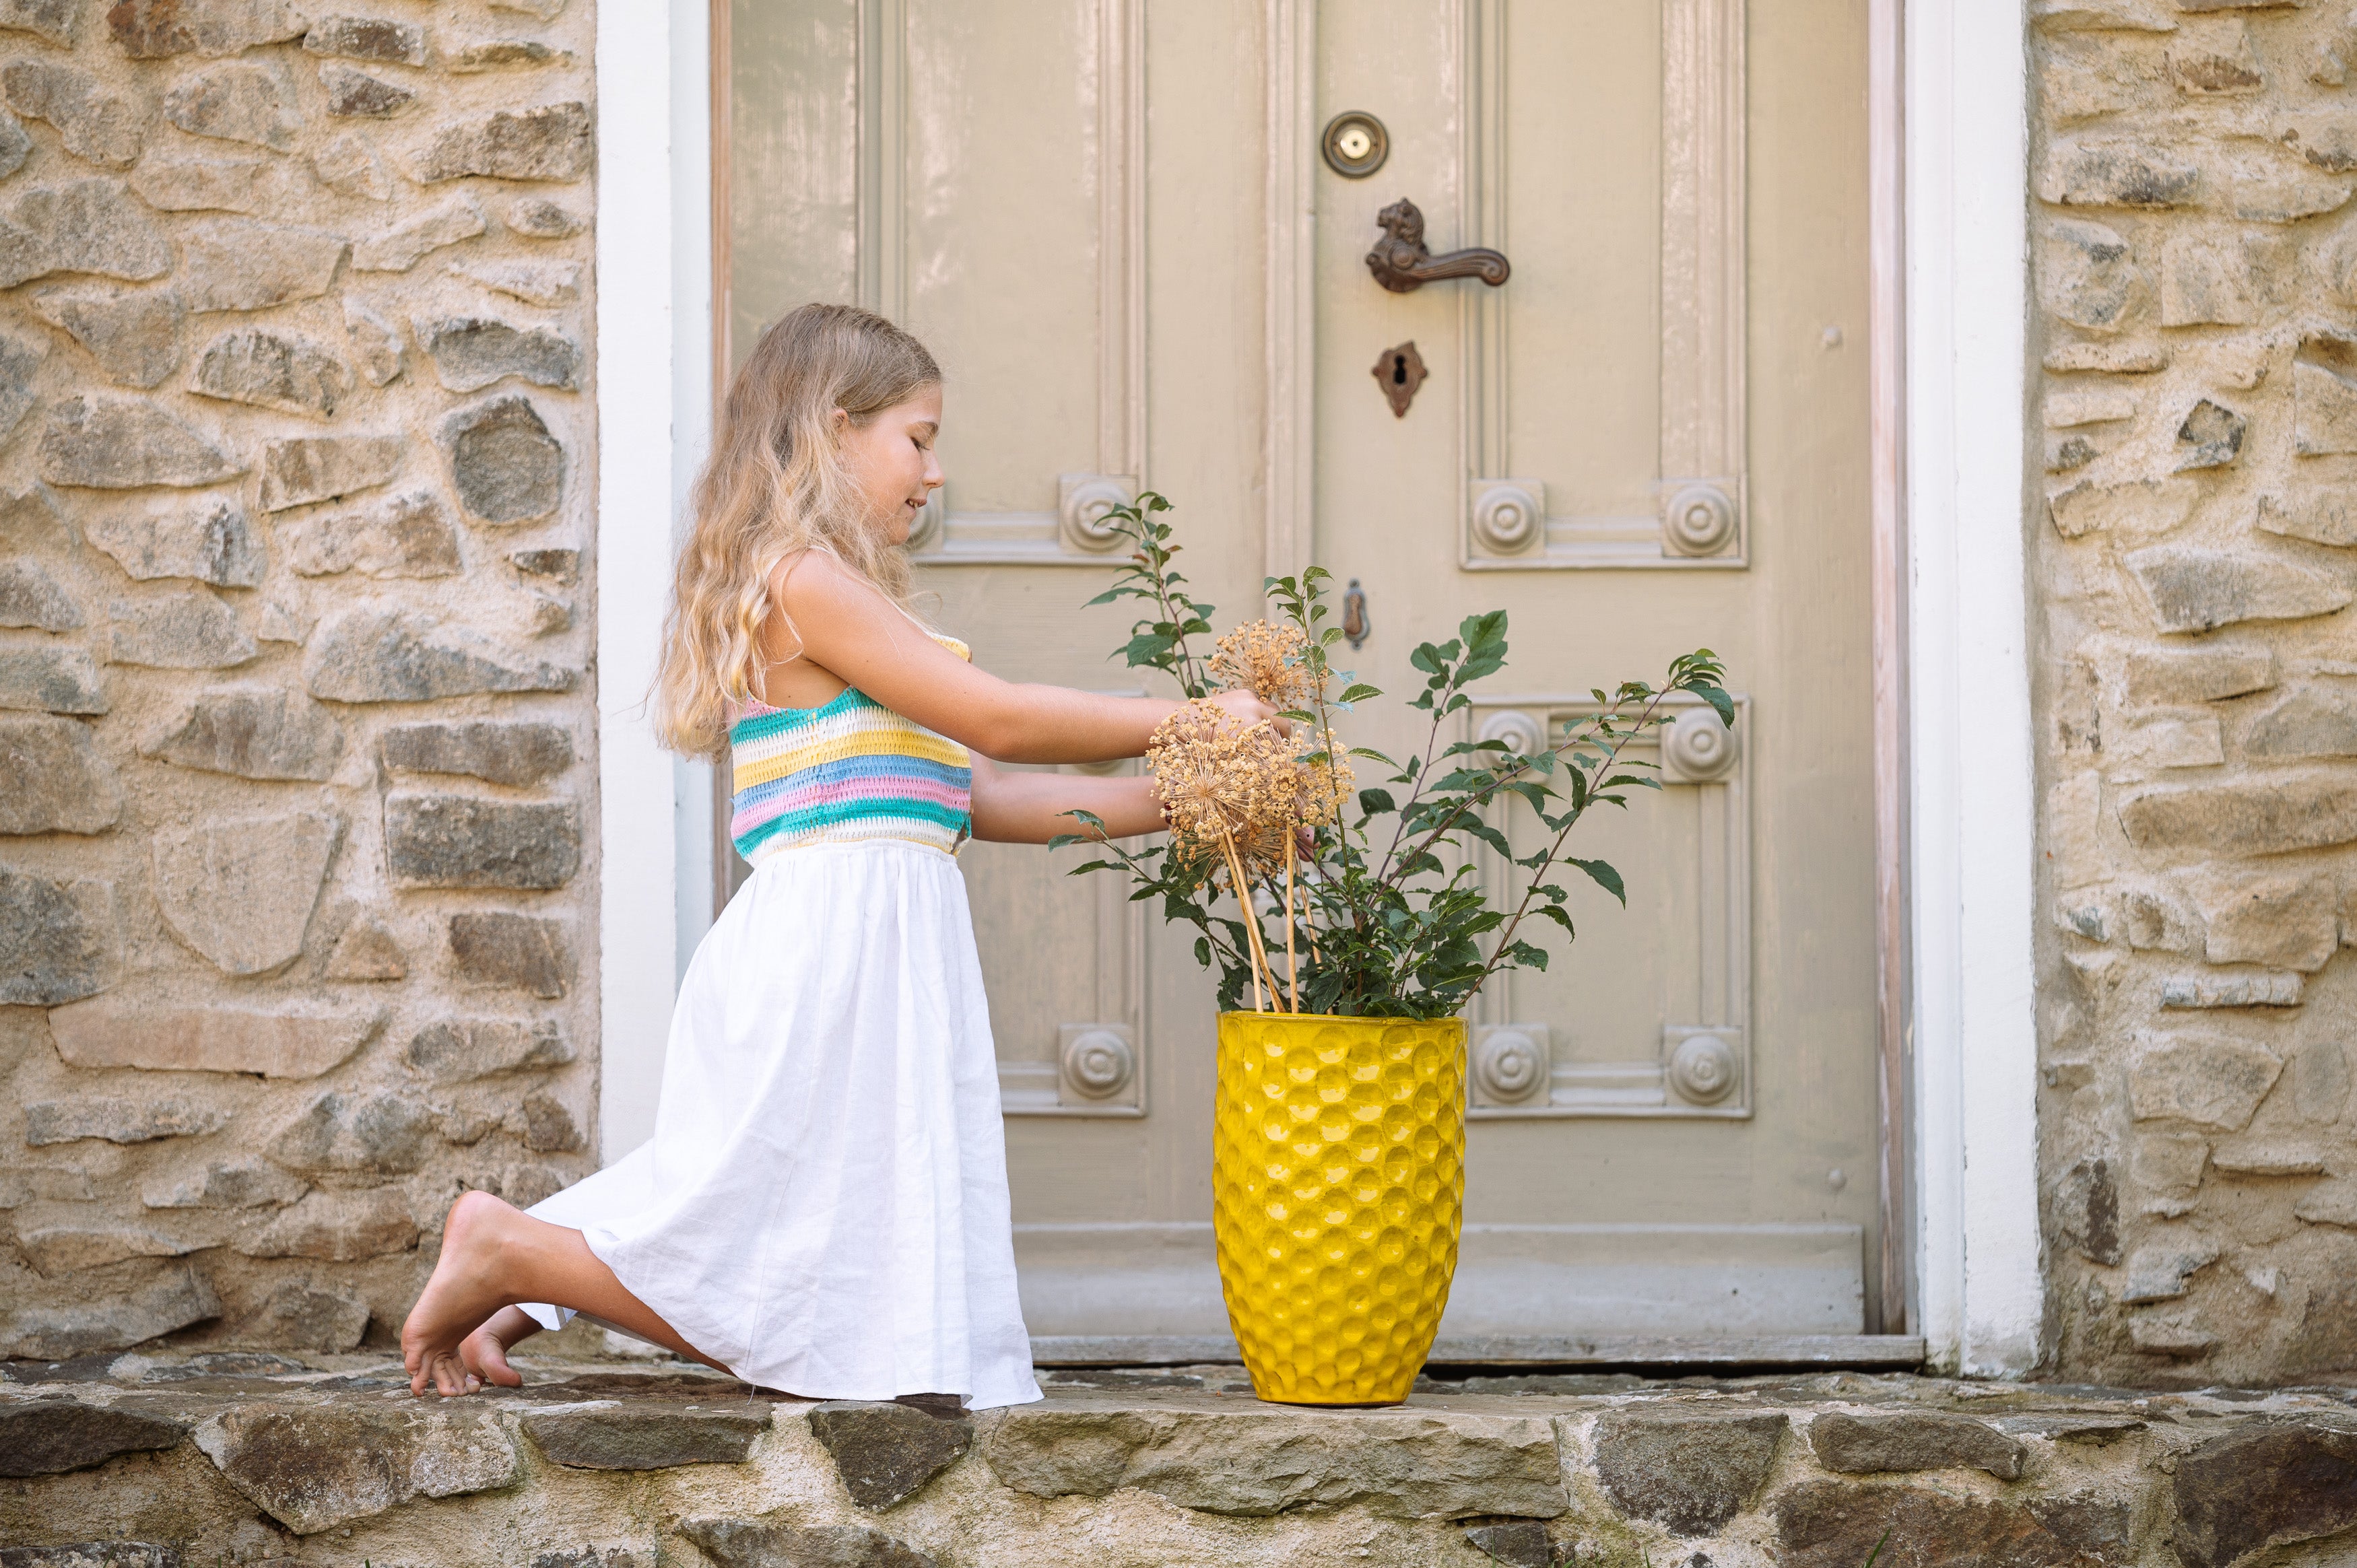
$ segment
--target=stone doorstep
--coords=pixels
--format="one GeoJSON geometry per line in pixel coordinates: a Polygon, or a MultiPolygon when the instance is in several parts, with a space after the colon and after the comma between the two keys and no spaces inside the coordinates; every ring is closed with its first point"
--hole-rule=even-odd
{"type": "Polygon", "coordinates": [[[1234,1366],[1048,1373],[1043,1402],[969,1415],[937,1402],[801,1402],[692,1369],[521,1362],[528,1387],[450,1402],[411,1400],[398,1366],[374,1358],[219,1354],[177,1360],[135,1356],[0,1369],[0,1531],[7,1568],[155,1568],[298,1556],[314,1568],[390,1561],[415,1568],[655,1568],[656,1561],[733,1568],[1078,1564],[1503,1563],[1614,1568],[1705,1560],[1719,1568],[1857,1568],[1887,1533],[1889,1568],[1967,1560],[2063,1568],[2255,1564],[2286,1544],[2333,1541],[2357,1553],[2357,1390],[2131,1391],[1846,1373],[1660,1382],[1613,1373],[1488,1377],[1426,1386],[1399,1408],[1324,1411],[1258,1402],[1234,1366]]]}

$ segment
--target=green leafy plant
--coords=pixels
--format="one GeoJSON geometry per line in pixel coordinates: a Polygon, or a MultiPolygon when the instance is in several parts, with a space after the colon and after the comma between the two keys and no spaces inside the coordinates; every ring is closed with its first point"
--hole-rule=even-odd
{"type": "Polygon", "coordinates": [[[1383,693],[1332,668],[1332,651],[1343,637],[1324,600],[1330,575],[1318,566],[1264,584],[1278,622],[1251,624],[1212,642],[1211,606],[1195,599],[1178,570],[1168,499],[1149,491],[1106,519],[1136,546],[1113,586],[1090,604],[1138,600],[1146,610],[1118,654],[1132,667],[1162,671],[1189,700],[1208,698],[1216,687],[1252,684],[1282,710],[1293,731],[1281,763],[1272,761],[1268,736],[1223,732],[1219,714],[1196,707],[1167,723],[1149,755],[1174,834],[1135,850],[1110,840],[1096,816],[1075,811],[1085,832],[1058,836],[1056,845],[1088,843],[1103,852],[1074,871],[1126,873],[1135,900],[1158,900],[1166,918],[1196,928],[1195,958],[1218,972],[1222,1008],[1270,999],[1278,1010],[1353,1016],[1445,1017],[1458,1013],[1500,969],[1546,967],[1542,925],[1576,938],[1566,876],[1577,874],[1626,903],[1622,878],[1609,864],[1568,854],[1577,826],[1596,806],[1626,807],[1630,789],[1660,788],[1656,764],[1626,755],[1631,744],[1675,715],[1667,700],[1684,693],[1734,722],[1720,661],[1706,650],[1675,659],[1660,687],[1635,681],[1592,693],[1598,709],[1526,754],[1501,740],[1458,739],[1475,683],[1504,669],[1509,648],[1504,610],[1467,617],[1448,642],[1419,644],[1409,660],[1426,679],[1406,705],[1425,717],[1423,745],[1403,758],[1340,741],[1336,721],[1383,693]],[[1491,816],[1493,804],[1521,800],[1544,831],[1538,847],[1520,854],[1491,816]],[[1488,844],[1518,871],[1498,904],[1475,876],[1474,844],[1488,844]],[[1347,796],[1353,758],[1373,765],[1381,780],[1347,796]],[[1255,772],[1233,789],[1221,769],[1255,772]]]}

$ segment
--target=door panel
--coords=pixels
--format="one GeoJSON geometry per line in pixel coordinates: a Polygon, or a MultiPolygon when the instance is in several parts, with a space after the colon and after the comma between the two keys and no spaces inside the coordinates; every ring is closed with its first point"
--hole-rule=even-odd
{"type": "MultiPolygon", "coordinates": [[[[1129,617],[1078,607],[1111,577],[1102,509],[1147,485],[1177,497],[1189,577],[1229,623],[1257,599],[1261,573],[1314,558],[1368,594],[1374,635],[1347,661],[1386,690],[1414,690],[1408,652],[1478,609],[1510,610],[1513,659],[1451,736],[1555,735],[1606,686],[1706,644],[1727,657],[1741,708],[1732,736],[1694,709],[1642,753],[1664,776],[1585,843],[1625,874],[1629,906],[1583,891],[1577,945],[1491,989],[1474,1009],[1467,1240],[1443,1337],[1855,1333],[1872,1315],[1863,1266],[1877,1219],[1865,364],[1842,345],[1864,328],[1864,20],[1845,0],[1793,0],[1747,16],[1743,0],[734,0],[732,338],[807,298],[855,298],[897,316],[934,347],[949,375],[942,492],[916,544],[941,619],[1002,675],[1117,691],[1136,677],[1103,660],[1129,617]],[[1433,250],[1487,244],[1512,261],[1502,289],[1463,279],[1389,294],[1365,267],[1380,209],[1405,197],[1421,208],[1433,250]],[[1382,118],[1392,150],[1371,178],[1347,179],[1319,161],[1318,128],[1345,109],[1382,118]],[[1381,353],[1413,342],[1431,375],[1401,417],[1369,372],[1381,353]]],[[[964,858],[997,1036],[1026,1312],[1036,1335],[1223,1335],[1209,1230],[1211,993],[1186,948],[1109,881],[1066,878],[1072,855],[976,844],[964,858]]],[[[1399,750],[1411,732],[1382,703],[1353,715],[1352,741],[1399,750]]],[[[1533,826],[1520,806],[1497,819],[1518,840],[1533,826]]]]}

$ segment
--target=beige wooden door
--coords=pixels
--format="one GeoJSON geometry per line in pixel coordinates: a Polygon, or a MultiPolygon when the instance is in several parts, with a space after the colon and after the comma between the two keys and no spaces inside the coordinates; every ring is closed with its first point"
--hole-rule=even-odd
{"type": "MultiPolygon", "coordinates": [[[[1147,486],[1174,497],[1194,585],[1229,618],[1250,614],[1263,573],[1315,559],[1365,592],[1373,632],[1353,658],[1363,679],[1410,691],[1409,651],[1477,609],[1510,610],[1513,658],[1469,717],[1469,733],[1534,738],[1580,714],[1588,693],[1706,644],[1727,658],[1741,710],[1734,735],[1684,714],[1657,750],[1667,784],[1590,841],[1628,879],[1629,908],[1589,899],[1577,948],[1486,994],[1475,1011],[1467,1237],[1443,1338],[1855,1334],[1865,1326],[1878,1211],[1866,496],[1863,14],[1842,0],[1783,0],[1746,22],[1743,0],[735,0],[728,16],[727,325],[739,355],[763,321],[812,297],[869,303],[922,335],[946,367],[945,487],[917,542],[940,619],[1008,678],[1141,690],[1107,655],[1127,618],[1082,606],[1111,575],[1102,507],[1147,486]],[[1432,250],[1494,246],[1512,263],[1502,288],[1462,279],[1388,293],[1366,268],[1381,209],[1405,198],[1422,211],[1432,250]],[[1346,111],[1380,120],[1389,152],[1373,174],[1351,178],[1321,157],[1320,128],[1346,111]],[[1409,343],[1430,374],[1400,416],[1380,384],[1409,343]]],[[[998,1043],[1027,1319],[1046,1339],[1223,1336],[1210,1234],[1211,993],[1185,950],[1108,879],[1068,880],[1069,854],[977,844],[965,856],[998,1043]]],[[[1396,749],[1408,733],[1371,711],[1354,740],[1396,749]]]]}

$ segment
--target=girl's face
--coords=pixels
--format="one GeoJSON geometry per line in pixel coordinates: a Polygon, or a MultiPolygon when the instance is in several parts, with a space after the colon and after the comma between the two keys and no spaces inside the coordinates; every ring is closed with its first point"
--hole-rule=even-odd
{"type": "Polygon", "coordinates": [[[852,477],[867,501],[867,520],[890,544],[905,543],[931,492],[944,482],[934,449],[942,410],[942,389],[936,384],[878,413],[864,426],[853,423],[843,410],[834,413],[852,477]]]}

